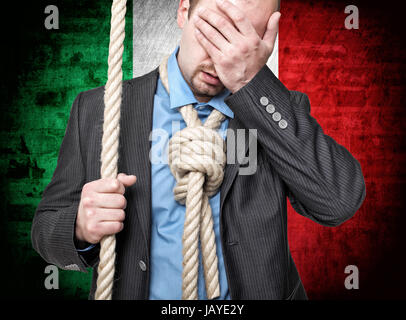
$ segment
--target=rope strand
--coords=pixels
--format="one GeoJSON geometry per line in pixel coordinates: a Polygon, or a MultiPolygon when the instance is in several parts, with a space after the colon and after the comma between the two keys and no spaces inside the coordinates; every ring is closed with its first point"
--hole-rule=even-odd
{"type": "MultiPolygon", "coordinates": [[[[111,26],[108,65],[108,79],[105,86],[104,103],[105,102],[101,160],[101,178],[117,178],[117,170],[120,127],[120,110],[122,98],[122,77],[123,79],[122,67],[125,33],[126,0],[113,0],[111,15],[111,26]]],[[[98,270],[97,286],[95,296],[96,300],[112,300],[113,285],[115,270],[115,255],[116,239],[114,234],[103,238],[100,243],[100,260],[98,270]]]]}

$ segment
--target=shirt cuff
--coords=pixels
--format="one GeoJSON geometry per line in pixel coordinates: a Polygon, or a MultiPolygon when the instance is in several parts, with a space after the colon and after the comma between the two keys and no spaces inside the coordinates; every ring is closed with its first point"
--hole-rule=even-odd
{"type": "Polygon", "coordinates": [[[90,250],[96,246],[96,244],[92,244],[86,248],[82,249],[76,249],[78,253],[79,252],[86,252],[90,250]]]}

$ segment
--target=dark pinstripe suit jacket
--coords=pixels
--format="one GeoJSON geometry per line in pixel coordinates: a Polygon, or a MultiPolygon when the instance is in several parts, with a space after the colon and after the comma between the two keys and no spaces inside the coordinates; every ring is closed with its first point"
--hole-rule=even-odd
{"type": "MultiPolygon", "coordinates": [[[[265,65],[251,82],[236,93],[227,98],[226,102],[235,113],[235,118],[229,122],[229,129],[257,129],[257,171],[251,175],[239,175],[240,164],[227,164],[223,183],[221,187],[221,214],[220,218],[222,245],[231,299],[306,299],[306,294],[289,250],[287,235],[287,196],[296,211],[322,225],[331,226],[339,225],[354,215],[363,202],[366,193],[364,179],[359,162],[346,149],[324,133],[317,121],[311,116],[309,99],[305,94],[288,90],[265,65]],[[289,125],[284,130],[260,102],[260,98],[265,96],[289,125]]],[[[58,158],[57,167],[36,211],[32,227],[32,242],[35,249],[46,261],[64,269],[86,271],[86,267],[96,267],[98,260],[98,247],[85,254],[78,254],[74,241],[75,222],[82,186],[86,183],[100,178],[100,161],[104,103],[103,98],[104,88],[100,87],[79,94],[72,107],[69,120],[58,158]]],[[[113,299],[148,299],[149,293],[150,236],[151,220],[151,171],[149,157],[150,144],[149,137],[152,127],[153,100],[159,74],[157,69],[146,75],[124,82],[121,121],[119,171],[138,176],[137,183],[125,191],[127,202],[125,228],[117,237],[117,259],[113,299]]],[[[236,149],[240,157],[249,152],[249,144],[247,139],[246,147],[236,149]]],[[[93,298],[97,268],[94,268],[92,287],[89,298],[93,298]]]]}

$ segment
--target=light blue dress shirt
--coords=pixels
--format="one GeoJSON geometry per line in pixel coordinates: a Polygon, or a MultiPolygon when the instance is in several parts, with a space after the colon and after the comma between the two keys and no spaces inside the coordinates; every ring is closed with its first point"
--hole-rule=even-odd
{"type": "MultiPolygon", "coordinates": [[[[176,181],[171,172],[167,162],[167,151],[169,140],[172,136],[172,129],[175,133],[180,130],[187,126],[177,108],[190,104],[194,105],[202,122],[206,120],[211,111],[215,108],[227,116],[218,131],[225,140],[229,119],[234,117],[232,110],[225,104],[224,99],[231,93],[226,89],[207,103],[198,103],[187,83],[184,79],[178,65],[177,58],[178,46],[169,58],[168,63],[168,70],[170,97],[159,79],[154,99],[153,122],[153,131],[151,137],[151,188],[152,210],[150,285],[150,299],[182,299],[182,239],[185,216],[185,206],[175,201],[173,191],[176,181]]],[[[221,292],[219,299],[230,299],[222,251],[219,227],[220,203],[220,192],[209,199],[213,215],[218,260],[220,288],[221,292]]],[[[206,293],[201,253],[199,244],[199,259],[198,296],[200,300],[206,299],[206,293]]]]}

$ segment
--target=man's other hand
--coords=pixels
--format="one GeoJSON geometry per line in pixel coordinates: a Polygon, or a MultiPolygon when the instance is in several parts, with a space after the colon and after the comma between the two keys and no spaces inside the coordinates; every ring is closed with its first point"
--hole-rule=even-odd
{"type": "Polygon", "coordinates": [[[193,19],[195,26],[195,36],[212,60],[219,78],[226,88],[234,93],[251,81],[254,77],[267,62],[273,51],[278,31],[279,22],[281,14],[277,11],[272,14],[268,21],[265,33],[261,38],[250,21],[245,15],[243,11],[229,1],[217,1],[217,6],[223,16],[211,9],[202,7],[197,9],[197,13],[193,19]]]}
{"type": "Polygon", "coordinates": [[[125,188],[133,185],[136,181],[136,176],[119,173],[116,179],[101,179],[90,182],[84,185],[82,189],[81,198],[78,210],[75,229],[75,235],[77,240],[94,244],[99,242],[104,236],[116,234],[122,230],[124,226],[123,222],[125,218],[125,210],[127,202],[124,196],[125,188]]]}

